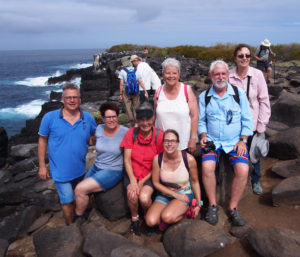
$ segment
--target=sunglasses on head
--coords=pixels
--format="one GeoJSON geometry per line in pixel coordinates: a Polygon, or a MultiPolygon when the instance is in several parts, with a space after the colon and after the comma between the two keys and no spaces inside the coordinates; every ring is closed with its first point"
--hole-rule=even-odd
{"type": "Polygon", "coordinates": [[[236,56],[241,59],[245,57],[247,58],[247,59],[251,57],[251,54],[241,54],[236,56]]]}

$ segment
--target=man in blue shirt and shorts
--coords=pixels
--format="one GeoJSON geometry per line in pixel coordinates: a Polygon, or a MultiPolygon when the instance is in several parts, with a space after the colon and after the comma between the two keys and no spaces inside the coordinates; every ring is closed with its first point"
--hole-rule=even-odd
{"type": "Polygon", "coordinates": [[[247,138],[252,135],[253,127],[252,115],[246,95],[241,89],[235,88],[228,83],[229,73],[228,66],[223,60],[217,60],[212,63],[210,67],[209,74],[214,85],[207,91],[202,92],[199,98],[199,110],[198,133],[201,137],[200,141],[200,145],[202,149],[202,179],[209,202],[208,210],[206,215],[205,220],[212,225],[216,225],[218,221],[216,197],[216,183],[215,170],[219,155],[223,150],[229,157],[230,163],[234,169],[234,178],[231,187],[231,195],[229,205],[229,216],[233,225],[240,226],[245,225],[246,221],[237,210],[237,206],[243,194],[247,182],[249,167],[247,145],[247,138]]]}
{"type": "Polygon", "coordinates": [[[51,176],[55,182],[63,212],[66,224],[72,223],[74,212],[74,208],[73,203],[75,199],[73,191],[76,186],[82,179],[86,171],[85,162],[86,164],[86,156],[88,149],[88,144],[91,136],[94,135],[97,124],[90,113],[80,110],[79,106],[81,102],[79,88],[73,84],[66,84],[63,88],[62,98],[63,108],[46,113],[42,120],[39,131],[38,153],[39,161],[39,175],[42,180],[45,180],[51,176]],[[45,158],[47,147],[50,166],[50,173],[46,167],[45,158]]]}

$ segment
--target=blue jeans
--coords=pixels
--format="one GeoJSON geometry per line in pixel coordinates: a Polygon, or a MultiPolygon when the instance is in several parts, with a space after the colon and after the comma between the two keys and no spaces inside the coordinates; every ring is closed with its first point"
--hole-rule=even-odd
{"type": "Polygon", "coordinates": [[[252,183],[256,183],[259,182],[259,181],[261,177],[260,164],[260,160],[255,164],[253,164],[254,169],[253,170],[250,175],[251,177],[252,183]]]}
{"type": "Polygon", "coordinates": [[[84,178],[85,179],[90,177],[91,178],[95,180],[104,191],[108,190],[109,189],[116,185],[123,177],[123,171],[107,170],[96,168],[98,167],[94,164],[87,173],[84,178]]]}

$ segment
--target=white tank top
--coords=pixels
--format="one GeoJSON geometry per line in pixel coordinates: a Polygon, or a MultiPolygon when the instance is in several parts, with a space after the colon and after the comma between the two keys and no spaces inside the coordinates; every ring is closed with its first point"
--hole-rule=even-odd
{"type": "Polygon", "coordinates": [[[181,87],[178,95],[176,99],[172,100],[168,100],[165,95],[164,90],[165,85],[163,85],[158,98],[156,110],[156,121],[155,126],[163,131],[169,129],[173,129],[177,131],[179,135],[180,139],[180,143],[178,147],[179,151],[188,148],[188,143],[190,138],[191,124],[190,112],[188,104],[186,100],[186,97],[184,93],[184,87],[183,83],[180,83],[181,87]]]}

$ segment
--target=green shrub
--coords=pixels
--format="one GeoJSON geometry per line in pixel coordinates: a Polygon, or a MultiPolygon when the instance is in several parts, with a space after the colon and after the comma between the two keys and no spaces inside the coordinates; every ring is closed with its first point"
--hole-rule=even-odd
{"type": "MultiPolygon", "coordinates": [[[[91,113],[95,120],[97,124],[99,124],[103,123],[101,114],[98,110],[97,112],[93,112],[91,113]]],[[[118,120],[119,124],[124,124],[128,123],[128,118],[126,114],[122,113],[120,115],[119,113],[118,120]]]]}
{"type": "Polygon", "coordinates": [[[97,124],[103,123],[102,122],[102,117],[99,111],[95,112],[92,112],[91,114],[94,118],[97,124]]]}
{"type": "Polygon", "coordinates": [[[118,119],[118,123],[122,125],[126,124],[127,122],[128,124],[128,116],[126,114],[122,113],[120,115],[119,113],[118,119]]]}
{"type": "MultiPolygon", "coordinates": [[[[218,43],[214,46],[207,47],[203,46],[183,45],[172,47],[160,47],[145,45],[123,44],[113,46],[106,51],[110,52],[131,51],[135,50],[138,51],[142,51],[146,46],[149,52],[149,56],[161,57],[176,56],[184,56],[188,58],[197,58],[201,60],[211,61],[217,59],[222,59],[227,62],[233,62],[233,54],[234,48],[237,44],[229,43],[218,43]]],[[[300,60],[300,44],[296,43],[291,44],[286,44],[272,45],[272,50],[277,54],[276,59],[282,61],[300,60]]],[[[257,46],[250,46],[253,54],[255,53],[257,46]]]]}

